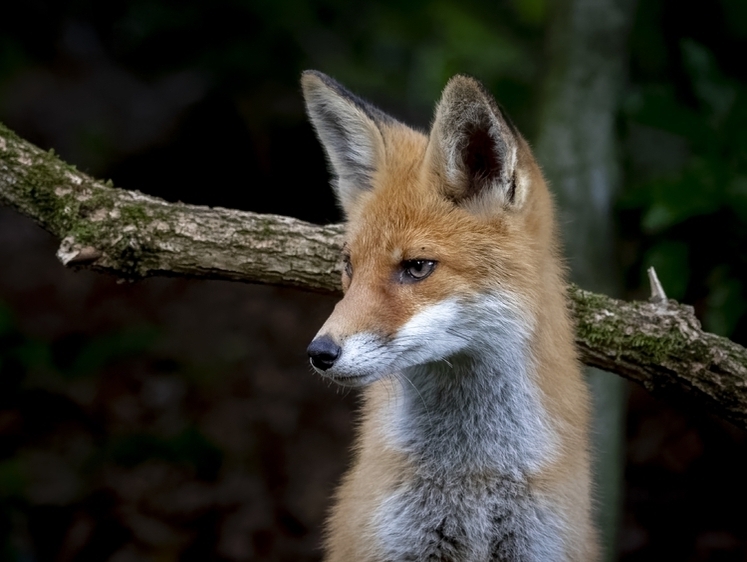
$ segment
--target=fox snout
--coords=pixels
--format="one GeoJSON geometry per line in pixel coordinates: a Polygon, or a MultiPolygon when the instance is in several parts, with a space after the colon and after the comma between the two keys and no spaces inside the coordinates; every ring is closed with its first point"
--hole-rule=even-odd
{"type": "Polygon", "coordinates": [[[315,338],[310,344],[307,349],[308,356],[313,367],[321,371],[325,371],[332,367],[340,356],[342,350],[340,346],[336,344],[330,336],[324,335],[315,338]]]}

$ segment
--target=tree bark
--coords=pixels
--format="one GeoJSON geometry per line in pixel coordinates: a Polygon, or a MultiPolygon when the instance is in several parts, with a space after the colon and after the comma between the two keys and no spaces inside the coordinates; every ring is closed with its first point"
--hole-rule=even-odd
{"type": "MultiPolygon", "coordinates": [[[[134,191],[116,189],[94,179],[22,139],[0,124],[0,202],[18,210],[61,239],[58,256],[65,265],[106,272],[130,280],[156,275],[173,275],[271,284],[328,293],[339,293],[341,266],[339,258],[343,235],[342,225],[318,226],[287,217],[172,203],[134,191]]],[[[577,342],[583,362],[608,370],[640,383],[656,394],[683,396],[747,430],[747,349],[725,338],[703,332],[691,308],[675,303],[624,302],[569,286],[569,302],[577,323],[577,342]]]]}
{"type": "Polygon", "coordinates": [[[126,279],[134,279],[157,275],[174,275],[255,282],[300,288],[329,293],[339,291],[339,251],[343,230],[341,224],[320,227],[291,218],[169,202],[134,191],[119,189],[95,180],[54,156],[53,152],[45,152],[25,141],[0,124],[0,201],[16,209],[62,240],[57,255],[63,264],[110,273],[126,279]]]}

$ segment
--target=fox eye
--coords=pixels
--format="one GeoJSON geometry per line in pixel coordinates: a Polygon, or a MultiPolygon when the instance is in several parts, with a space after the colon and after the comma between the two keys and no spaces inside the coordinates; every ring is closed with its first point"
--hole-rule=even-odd
{"type": "Polygon", "coordinates": [[[415,259],[402,262],[402,282],[415,282],[423,280],[431,274],[435,268],[437,262],[433,260],[415,259]]]}

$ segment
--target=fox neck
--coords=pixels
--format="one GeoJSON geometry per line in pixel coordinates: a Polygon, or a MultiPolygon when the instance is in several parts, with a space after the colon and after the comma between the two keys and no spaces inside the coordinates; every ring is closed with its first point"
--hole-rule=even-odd
{"type": "Polygon", "coordinates": [[[468,349],[447,359],[404,369],[395,375],[400,383],[399,398],[389,402],[388,425],[396,447],[412,459],[420,473],[426,477],[469,473],[496,474],[515,479],[524,479],[538,470],[552,455],[553,439],[547,414],[541,403],[539,390],[535,381],[534,363],[531,359],[527,330],[503,318],[487,337],[478,337],[475,344],[468,349]]]}

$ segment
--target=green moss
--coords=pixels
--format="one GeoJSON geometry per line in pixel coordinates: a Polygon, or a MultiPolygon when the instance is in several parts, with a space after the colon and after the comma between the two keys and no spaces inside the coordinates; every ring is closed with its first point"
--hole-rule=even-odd
{"type": "Polygon", "coordinates": [[[154,219],[146,210],[142,204],[138,204],[129,204],[121,205],[119,209],[121,220],[124,224],[142,225],[150,222],[154,219]]]}
{"type": "Polygon", "coordinates": [[[264,217],[258,216],[254,220],[256,227],[250,231],[245,231],[246,233],[259,240],[266,240],[274,238],[277,236],[276,228],[276,223],[272,219],[268,219],[264,217]]]}
{"type": "Polygon", "coordinates": [[[91,243],[96,237],[96,226],[82,220],[94,209],[111,205],[113,198],[92,181],[84,179],[80,185],[73,185],[66,176],[66,172],[81,177],[74,167],[58,159],[53,150],[46,152],[34,148],[0,122],[0,134],[6,142],[7,162],[14,166],[22,153],[28,153],[33,159],[33,165],[23,169],[24,181],[14,184],[12,188],[16,195],[9,195],[7,199],[12,199],[12,204],[34,218],[46,228],[59,237],[72,236],[82,243],[91,243]],[[84,190],[92,195],[88,201],[82,202],[76,198],[76,194],[84,190]],[[73,191],[66,195],[57,195],[56,190],[61,187],[73,191]]]}
{"type": "MultiPolygon", "coordinates": [[[[626,355],[637,355],[647,358],[647,363],[661,364],[674,355],[682,355],[682,351],[690,345],[689,341],[677,330],[670,330],[656,336],[647,334],[634,327],[631,335],[625,334],[625,329],[631,326],[623,320],[628,315],[621,313],[603,317],[596,321],[591,320],[593,315],[598,315],[598,310],[605,309],[615,312],[615,307],[606,296],[586,293],[581,304],[577,308],[577,332],[580,339],[588,343],[590,347],[614,349],[626,355]]],[[[646,303],[627,303],[626,307],[644,306],[646,303]]]]}

